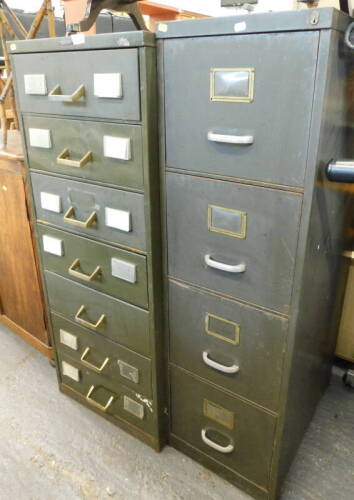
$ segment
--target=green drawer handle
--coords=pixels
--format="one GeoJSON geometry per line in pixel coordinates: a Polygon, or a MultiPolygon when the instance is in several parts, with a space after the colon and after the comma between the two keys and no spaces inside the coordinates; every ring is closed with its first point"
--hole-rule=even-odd
{"type": "Polygon", "coordinates": [[[80,259],[78,258],[74,260],[74,261],[68,269],[68,273],[72,276],[86,282],[91,282],[99,279],[99,277],[101,273],[101,267],[97,266],[93,272],[89,275],[87,275],[77,270],[80,268],[80,259]]]}
{"type": "Polygon", "coordinates": [[[81,318],[80,316],[85,312],[86,308],[83,304],[79,309],[75,316],[75,321],[90,329],[97,330],[102,324],[105,320],[106,318],[105,314],[102,314],[95,324],[81,318]]]}
{"type": "Polygon", "coordinates": [[[221,453],[226,454],[232,453],[234,450],[234,445],[230,444],[224,447],[224,446],[219,445],[207,437],[207,431],[206,429],[202,429],[201,434],[202,439],[205,444],[211,448],[221,453]]]}
{"type": "Polygon", "coordinates": [[[74,218],[75,214],[75,210],[73,206],[70,206],[64,216],[64,221],[72,225],[83,228],[88,228],[94,224],[97,220],[97,215],[95,211],[93,211],[87,219],[86,221],[80,221],[74,218]]]}
{"type": "Polygon", "coordinates": [[[93,384],[89,390],[86,396],[86,400],[93,406],[104,412],[108,412],[107,411],[112,404],[115,398],[115,396],[111,396],[105,406],[102,405],[98,403],[93,399],[92,400],[92,395],[96,388],[93,384]]]}
{"type": "Polygon", "coordinates": [[[80,359],[82,364],[98,373],[102,373],[102,372],[109,362],[111,358],[107,357],[99,367],[94,365],[88,361],[87,362],[86,358],[89,354],[91,350],[88,346],[84,351],[80,359]]]}
{"type": "Polygon", "coordinates": [[[61,102],[74,103],[78,101],[81,97],[85,96],[85,89],[84,85],[80,85],[74,92],[73,94],[69,95],[62,94],[61,88],[60,85],[56,85],[52,91],[48,94],[48,98],[52,101],[61,102]]]}
{"type": "Polygon", "coordinates": [[[88,152],[79,160],[73,160],[69,158],[70,156],[70,152],[69,148],[66,148],[58,155],[57,160],[57,164],[62,165],[78,168],[82,168],[84,167],[89,163],[93,161],[93,159],[92,152],[88,152]]]}

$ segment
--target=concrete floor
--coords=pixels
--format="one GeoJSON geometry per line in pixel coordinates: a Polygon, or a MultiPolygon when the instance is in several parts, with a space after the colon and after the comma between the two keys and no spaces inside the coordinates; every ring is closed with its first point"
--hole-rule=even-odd
{"type": "MultiPolygon", "coordinates": [[[[49,364],[48,360],[4,327],[0,328],[0,500],[62,500],[89,499],[158,500],[247,500],[248,496],[170,447],[166,447],[162,453],[158,454],[93,413],[58,392],[55,371],[49,364]]],[[[339,377],[334,377],[332,384],[322,402],[290,472],[282,496],[282,500],[354,500],[354,392],[349,392],[342,387],[339,377]]]]}

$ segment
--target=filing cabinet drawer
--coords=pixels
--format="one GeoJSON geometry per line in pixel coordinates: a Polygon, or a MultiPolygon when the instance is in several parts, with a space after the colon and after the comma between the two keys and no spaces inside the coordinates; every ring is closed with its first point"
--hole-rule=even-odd
{"type": "Polygon", "coordinates": [[[304,181],[311,116],[319,34],[315,32],[287,33],[208,37],[168,40],[164,42],[164,60],[166,119],[166,163],[168,167],[210,173],[230,177],[251,179],[285,185],[302,186],[304,181]],[[301,74],[301,78],[293,77],[301,74]]]}
{"type": "Polygon", "coordinates": [[[211,289],[283,313],[289,312],[295,258],[297,245],[302,197],[297,194],[233,183],[209,180],[196,177],[168,173],[166,177],[167,188],[168,246],[169,274],[173,277],[211,289]]]}
{"type": "Polygon", "coordinates": [[[69,356],[81,365],[82,368],[87,368],[93,372],[100,374],[103,380],[107,380],[113,384],[118,383],[125,385],[135,391],[141,393],[150,398],[152,397],[151,376],[151,361],[147,358],[141,356],[125,348],[60,317],[52,313],[51,318],[56,345],[57,349],[65,356],[69,356]]]}
{"type": "Polygon", "coordinates": [[[287,320],[235,302],[189,287],[170,282],[169,289],[169,300],[170,360],[175,364],[206,379],[211,382],[273,411],[277,412],[282,378],[283,358],[286,343],[287,320]]]}
{"type": "Polygon", "coordinates": [[[94,332],[99,333],[143,355],[149,355],[150,350],[149,327],[149,313],[144,310],[90,289],[59,276],[46,270],[45,277],[50,307],[52,311],[66,317],[75,323],[85,327],[94,332]]]}
{"type": "Polygon", "coordinates": [[[33,53],[30,58],[25,54],[17,54],[13,61],[17,80],[19,105],[22,112],[33,112],[47,114],[76,116],[140,121],[140,91],[138,61],[138,49],[125,49],[123,50],[109,50],[69,52],[33,53]]]}
{"type": "Polygon", "coordinates": [[[38,223],[37,228],[39,240],[39,245],[42,251],[42,259],[44,268],[83,284],[102,292],[142,307],[147,308],[148,303],[146,256],[140,255],[103,244],[49,227],[38,223]]]}
{"type": "Polygon", "coordinates": [[[30,168],[87,180],[132,188],[143,189],[144,184],[143,173],[142,132],[141,126],[54,118],[33,116],[24,116],[24,130],[26,138],[30,168]],[[73,145],[73,137],[75,137],[75,141],[73,145]]]}
{"type": "Polygon", "coordinates": [[[276,422],[276,418],[265,412],[236,398],[230,396],[190,376],[184,372],[175,368],[171,368],[172,395],[171,404],[171,418],[172,434],[183,440],[225,466],[233,470],[262,487],[267,488],[270,470],[276,422]]]}
{"type": "Polygon", "coordinates": [[[154,433],[155,428],[154,409],[153,402],[144,396],[120,384],[110,382],[99,375],[84,367],[76,361],[69,357],[59,352],[59,370],[62,383],[84,398],[83,401],[89,406],[99,410],[103,414],[122,419],[129,423],[138,427],[149,433],[154,433]]]}
{"type": "Polygon", "coordinates": [[[134,193],[116,189],[105,188],[85,183],[62,179],[35,173],[31,174],[37,219],[78,233],[111,242],[133,249],[146,250],[145,230],[144,198],[142,194],[134,193]]]}

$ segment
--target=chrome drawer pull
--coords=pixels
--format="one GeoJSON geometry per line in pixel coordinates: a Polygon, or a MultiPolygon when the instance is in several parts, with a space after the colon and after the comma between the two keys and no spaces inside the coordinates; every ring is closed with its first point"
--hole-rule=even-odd
{"type": "Polygon", "coordinates": [[[102,405],[98,403],[94,400],[91,397],[95,389],[95,385],[91,386],[86,396],[86,400],[93,406],[104,412],[106,412],[112,404],[115,398],[114,396],[111,396],[105,406],[102,405]]]}
{"type": "Polygon", "coordinates": [[[61,88],[60,85],[56,85],[52,91],[48,94],[48,98],[52,101],[61,102],[74,103],[80,99],[81,97],[85,96],[85,89],[84,85],[80,85],[74,92],[73,94],[69,95],[62,94],[61,88]]]}
{"type": "Polygon", "coordinates": [[[93,272],[89,275],[87,275],[77,270],[80,266],[80,261],[77,257],[68,269],[68,273],[72,276],[86,282],[91,282],[98,279],[100,274],[101,274],[101,267],[97,266],[93,272]]]}
{"type": "Polygon", "coordinates": [[[226,454],[232,453],[234,450],[234,445],[230,444],[224,447],[218,444],[211,440],[207,437],[207,431],[206,429],[202,429],[201,434],[202,439],[206,445],[207,445],[213,449],[221,453],[226,454]]]}
{"type": "Polygon", "coordinates": [[[231,273],[241,273],[245,272],[246,268],[246,265],[242,263],[243,264],[234,265],[236,266],[226,264],[213,260],[211,256],[207,254],[204,259],[207,266],[220,270],[231,273]]]}
{"type": "Polygon", "coordinates": [[[209,131],[208,134],[208,140],[212,142],[216,142],[223,143],[239,145],[250,145],[254,143],[254,136],[250,135],[246,135],[240,136],[236,135],[220,134],[209,131]]]}
{"type": "Polygon", "coordinates": [[[64,216],[64,221],[72,225],[83,228],[88,228],[93,225],[93,224],[97,219],[97,215],[95,211],[93,211],[87,219],[86,221],[80,221],[76,219],[73,218],[75,214],[75,210],[73,206],[70,206],[64,216]]]}
{"type": "Polygon", "coordinates": [[[59,155],[57,158],[57,164],[74,167],[77,168],[82,168],[88,164],[89,163],[93,161],[92,152],[88,152],[79,160],[72,160],[68,157],[70,157],[70,152],[69,148],[65,148],[59,155]]]}
{"type": "Polygon", "coordinates": [[[239,366],[235,365],[233,365],[229,367],[218,363],[210,359],[207,350],[202,353],[204,363],[209,366],[221,372],[228,374],[234,374],[239,372],[239,366]]]}
{"type": "Polygon", "coordinates": [[[81,318],[81,314],[85,312],[86,307],[83,304],[79,309],[75,316],[75,320],[79,323],[86,327],[91,329],[96,330],[100,327],[105,320],[106,318],[105,314],[102,314],[95,324],[81,318]]]}
{"type": "Polygon", "coordinates": [[[107,365],[109,363],[110,359],[108,356],[99,367],[94,365],[88,361],[87,362],[86,358],[89,354],[91,350],[88,346],[84,351],[80,359],[82,364],[98,373],[101,373],[107,365]]]}

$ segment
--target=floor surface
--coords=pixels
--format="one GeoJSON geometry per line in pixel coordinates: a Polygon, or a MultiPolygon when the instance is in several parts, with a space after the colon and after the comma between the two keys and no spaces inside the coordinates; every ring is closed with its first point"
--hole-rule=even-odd
{"type": "MultiPolygon", "coordinates": [[[[78,499],[167,500],[247,500],[248,496],[170,447],[158,454],[90,411],[58,392],[55,371],[44,357],[7,329],[0,327],[0,500],[74,500],[78,499]]],[[[348,392],[341,384],[340,377],[333,377],[333,381],[320,406],[292,467],[281,500],[354,500],[354,392],[348,392]]]]}

